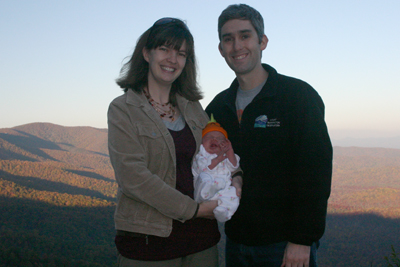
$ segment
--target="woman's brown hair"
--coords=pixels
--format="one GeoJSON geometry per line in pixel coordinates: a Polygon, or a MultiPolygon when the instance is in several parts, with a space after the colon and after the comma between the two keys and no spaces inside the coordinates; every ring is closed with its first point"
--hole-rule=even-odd
{"type": "Polygon", "coordinates": [[[197,83],[197,76],[193,37],[184,22],[178,19],[170,18],[164,18],[157,21],[154,25],[141,35],[137,42],[135,49],[129,61],[124,64],[120,72],[120,76],[116,81],[119,86],[126,92],[130,89],[137,92],[142,92],[147,85],[148,81],[149,63],[143,58],[143,49],[151,50],[159,47],[163,45],[174,49],[179,50],[183,43],[186,42],[187,57],[185,66],[180,76],[172,83],[169,100],[174,105],[176,105],[176,92],[191,101],[196,101],[202,99],[203,97],[197,83]],[[163,23],[164,19],[168,22],[163,23]]]}

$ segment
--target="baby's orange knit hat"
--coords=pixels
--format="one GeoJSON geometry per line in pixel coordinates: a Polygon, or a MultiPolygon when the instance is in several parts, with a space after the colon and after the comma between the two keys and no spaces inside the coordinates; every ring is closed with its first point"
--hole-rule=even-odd
{"type": "Polygon", "coordinates": [[[202,133],[202,137],[209,132],[214,131],[218,131],[224,134],[225,138],[229,138],[228,137],[226,130],[221,127],[219,123],[217,123],[213,116],[213,114],[211,114],[211,118],[207,125],[206,126],[203,130],[202,133]]]}

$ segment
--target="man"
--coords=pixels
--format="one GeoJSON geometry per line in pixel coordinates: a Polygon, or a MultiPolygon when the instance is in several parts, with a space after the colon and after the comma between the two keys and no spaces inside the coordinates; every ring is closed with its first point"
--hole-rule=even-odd
{"type": "Polygon", "coordinates": [[[324,119],[324,105],[318,93],[308,84],[300,80],[278,74],[274,68],[261,62],[262,51],[267,47],[268,39],[264,32],[263,18],[258,11],[244,4],[228,6],[221,14],[218,22],[219,50],[229,66],[236,73],[236,78],[228,89],[218,94],[208,106],[206,112],[214,117],[226,130],[236,153],[241,157],[241,165],[243,176],[234,176],[232,185],[243,184],[239,208],[230,221],[225,223],[225,231],[227,236],[226,255],[226,267],[239,266],[316,266],[316,247],[324,232],[328,197],[330,193],[332,166],[332,147],[324,119]]]}

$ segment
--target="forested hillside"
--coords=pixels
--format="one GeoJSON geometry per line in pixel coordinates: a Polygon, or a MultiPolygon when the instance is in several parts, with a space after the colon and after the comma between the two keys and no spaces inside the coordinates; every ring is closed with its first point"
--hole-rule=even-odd
{"type": "MultiPolygon", "coordinates": [[[[117,186],[109,160],[107,148],[107,130],[88,127],[67,127],[44,123],[36,123],[0,130],[0,266],[114,266],[116,259],[116,252],[113,241],[114,235],[113,214],[117,186]]],[[[391,244],[400,253],[400,150],[395,149],[335,147],[332,192],[329,204],[326,233],[321,241],[318,258],[319,266],[388,266],[383,257],[391,254],[391,244]]]]}
{"type": "Polygon", "coordinates": [[[114,233],[113,214],[115,205],[116,185],[107,150],[107,131],[88,127],[66,127],[50,124],[31,124],[9,129],[0,129],[0,266],[113,266],[116,258],[116,252],[113,242],[114,233]]]}
{"type": "Polygon", "coordinates": [[[334,147],[334,157],[332,191],[329,202],[326,232],[321,242],[319,261],[322,266],[388,266],[383,257],[389,255],[393,244],[399,253],[400,249],[400,149],[341,147],[334,147]]]}

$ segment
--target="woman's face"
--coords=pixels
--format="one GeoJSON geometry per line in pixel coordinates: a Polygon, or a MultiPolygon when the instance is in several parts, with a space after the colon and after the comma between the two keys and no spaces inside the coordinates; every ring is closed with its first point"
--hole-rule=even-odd
{"type": "Polygon", "coordinates": [[[165,46],[161,46],[154,49],[149,50],[143,49],[143,55],[145,59],[149,64],[149,76],[148,74],[149,83],[154,82],[162,86],[170,86],[178,78],[185,66],[187,53],[186,48],[186,42],[184,42],[178,51],[170,47],[165,46]]]}

